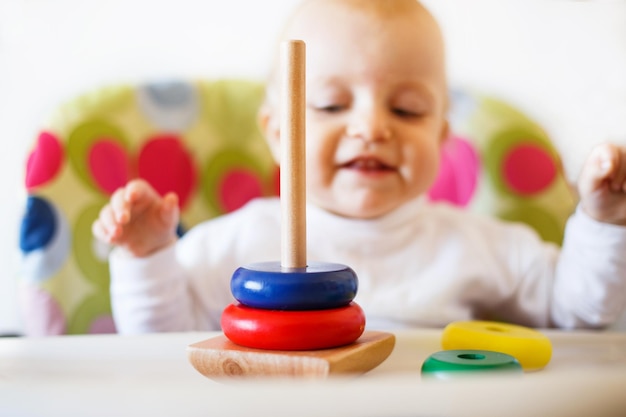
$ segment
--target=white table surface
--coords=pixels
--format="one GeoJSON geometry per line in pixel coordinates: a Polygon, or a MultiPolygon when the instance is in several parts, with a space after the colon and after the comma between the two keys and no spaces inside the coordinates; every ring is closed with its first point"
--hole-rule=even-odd
{"type": "Polygon", "coordinates": [[[396,346],[390,357],[377,368],[364,375],[323,380],[248,380],[217,382],[204,377],[193,368],[186,358],[186,345],[212,337],[218,333],[178,333],[131,336],[114,335],[0,339],[0,417],[34,416],[271,416],[275,417],[338,416],[378,417],[423,416],[622,416],[626,416],[626,333],[543,331],[553,342],[553,358],[545,369],[515,377],[468,378],[461,380],[441,381],[423,380],[419,373],[422,362],[431,354],[440,350],[441,330],[420,329],[396,332],[396,346]]]}

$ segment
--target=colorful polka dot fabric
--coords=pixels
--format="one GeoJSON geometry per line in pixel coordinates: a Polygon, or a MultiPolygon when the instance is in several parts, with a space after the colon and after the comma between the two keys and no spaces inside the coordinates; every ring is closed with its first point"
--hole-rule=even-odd
{"type": "Polygon", "coordinates": [[[450,118],[453,132],[443,156],[441,171],[437,182],[429,194],[433,200],[447,200],[475,211],[508,220],[526,223],[535,229],[544,240],[561,244],[566,221],[575,208],[576,196],[565,176],[561,160],[547,133],[535,122],[511,105],[490,97],[456,91],[452,95],[452,110],[450,118]]]}
{"type": "MultiPolygon", "coordinates": [[[[262,99],[264,85],[246,80],[176,81],[139,85],[120,85],[98,89],[61,106],[37,137],[26,163],[25,180],[28,198],[21,227],[20,246],[22,253],[21,303],[27,335],[115,333],[115,326],[111,316],[107,257],[110,249],[92,238],[91,225],[114,191],[133,177],[148,180],[162,194],[171,191],[178,193],[181,210],[180,235],[199,222],[237,209],[253,197],[278,195],[278,170],[257,127],[256,111],[262,99]]],[[[558,156],[544,132],[533,122],[510,106],[492,99],[458,93],[454,97],[453,119],[454,133],[446,144],[439,179],[429,194],[431,199],[445,201],[506,219],[526,222],[537,229],[545,239],[560,242],[566,217],[573,211],[574,198],[564,178],[558,156]]]]}
{"type": "Polygon", "coordinates": [[[236,209],[253,197],[277,194],[277,169],[257,127],[256,112],[263,95],[263,86],[258,83],[236,80],[172,82],[135,86],[125,85],[103,88],[85,95],[61,107],[38,137],[27,161],[25,184],[28,191],[28,201],[21,228],[20,246],[23,253],[22,302],[26,332],[31,335],[115,332],[115,326],[111,317],[107,258],[109,250],[93,239],[90,226],[113,192],[132,178],[140,177],[147,180],[162,194],[173,190],[178,194],[181,207],[180,234],[198,222],[236,209]]]}

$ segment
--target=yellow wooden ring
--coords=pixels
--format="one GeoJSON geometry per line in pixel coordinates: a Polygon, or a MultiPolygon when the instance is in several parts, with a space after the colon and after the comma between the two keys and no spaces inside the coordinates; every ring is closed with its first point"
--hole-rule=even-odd
{"type": "Polygon", "coordinates": [[[540,332],[526,327],[489,321],[462,321],[451,323],[445,327],[442,337],[442,346],[444,350],[459,349],[473,349],[494,351],[504,353],[515,357],[526,371],[537,370],[546,366],[550,360],[552,353],[552,346],[550,340],[540,332]]]}

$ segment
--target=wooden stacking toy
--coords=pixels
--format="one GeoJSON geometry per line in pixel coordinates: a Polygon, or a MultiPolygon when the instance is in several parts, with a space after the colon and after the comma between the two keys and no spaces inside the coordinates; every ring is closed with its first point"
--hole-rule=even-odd
{"type": "Polygon", "coordinates": [[[353,300],[356,295],[358,283],[357,276],[351,268],[340,264],[306,262],[305,151],[304,129],[305,125],[305,44],[301,41],[289,41],[281,44],[281,178],[281,262],[256,263],[238,268],[231,278],[231,292],[237,301],[224,309],[221,324],[224,335],[190,345],[188,349],[189,360],[200,373],[211,378],[234,376],[290,376],[323,377],[336,373],[362,373],[374,368],[384,361],[394,348],[395,336],[384,332],[365,332],[365,313],[353,300]]]}

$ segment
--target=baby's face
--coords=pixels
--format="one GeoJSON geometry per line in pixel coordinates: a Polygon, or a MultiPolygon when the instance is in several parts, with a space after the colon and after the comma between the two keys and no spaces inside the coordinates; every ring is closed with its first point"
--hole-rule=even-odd
{"type": "Polygon", "coordinates": [[[412,17],[404,15],[390,19],[331,6],[332,11],[314,7],[293,32],[307,44],[307,129],[307,196],[310,202],[341,215],[363,219],[381,216],[427,191],[435,179],[439,165],[441,143],[447,134],[446,112],[447,96],[442,47],[436,31],[412,17]]]}

